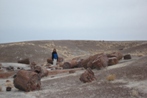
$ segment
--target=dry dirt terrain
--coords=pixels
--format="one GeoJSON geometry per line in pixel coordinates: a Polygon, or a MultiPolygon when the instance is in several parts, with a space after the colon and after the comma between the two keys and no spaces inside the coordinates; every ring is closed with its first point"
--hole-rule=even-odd
{"type": "Polygon", "coordinates": [[[124,41],[120,42],[112,41],[113,42],[107,41],[37,41],[31,42],[23,42],[3,44],[0,44],[0,61],[3,66],[10,66],[8,65],[19,67],[17,66],[27,69],[29,65],[19,64],[16,63],[18,59],[23,58],[28,58],[32,61],[34,61],[41,65],[45,63],[47,58],[51,57],[51,53],[53,48],[57,49],[59,56],[63,57],[65,60],[69,60],[75,57],[87,56],[103,52],[107,53],[115,51],[121,51],[124,55],[130,53],[133,59],[125,60],[120,60],[118,64],[104,68],[100,70],[93,69],[96,79],[96,80],[90,83],[83,83],[79,80],[80,76],[86,69],[74,69],[76,73],[69,73],[68,70],[63,73],[57,74],[49,74],[48,76],[41,79],[41,90],[29,92],[25,92],[17,90],[16,88],[12,88],[12,92],[6,92],[4,84],[7,79],[13,81],[12,76],[4,79],[0,79],[0,83],[2,90],[0,93],[0,98],[57,98],[147,98],[147,41],[124,41]],[[109,81],[106,77],[113,74],[115,77],[113,81],[109,81]]]}

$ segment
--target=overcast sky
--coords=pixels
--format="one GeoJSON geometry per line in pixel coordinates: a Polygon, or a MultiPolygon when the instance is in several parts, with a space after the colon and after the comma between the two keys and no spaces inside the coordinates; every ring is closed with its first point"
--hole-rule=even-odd
{"type": "Polygon", "coordinates": [[[0,43],[15,42],[19,41],[42,40],[69,40],[67,39],[74,40],[147,40],[147,0],[0,0],[0,43]]]}

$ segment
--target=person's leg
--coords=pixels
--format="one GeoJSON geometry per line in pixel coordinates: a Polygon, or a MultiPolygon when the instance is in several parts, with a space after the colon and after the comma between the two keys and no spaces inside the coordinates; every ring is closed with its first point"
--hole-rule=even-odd
{"type": "Polygon", "coordinates": [[[57,60],[55,58],[53,61],[53,65],[56,66],[57,60]]]}

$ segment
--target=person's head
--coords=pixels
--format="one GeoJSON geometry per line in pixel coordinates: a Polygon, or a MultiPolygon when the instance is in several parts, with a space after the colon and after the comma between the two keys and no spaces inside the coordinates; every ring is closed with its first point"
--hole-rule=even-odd
{"type": "Polygon", "coordinates": [[[56,52],[56,49],[54,47],[53,52],[56,52]]]}

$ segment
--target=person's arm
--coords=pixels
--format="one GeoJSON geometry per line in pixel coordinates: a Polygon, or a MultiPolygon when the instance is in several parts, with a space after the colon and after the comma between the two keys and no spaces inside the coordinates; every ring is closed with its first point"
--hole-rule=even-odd
{"type": "Polygon", "coordinates": [[[58,60],[58,53],[57,55],[57,62],[58,60]]]}

